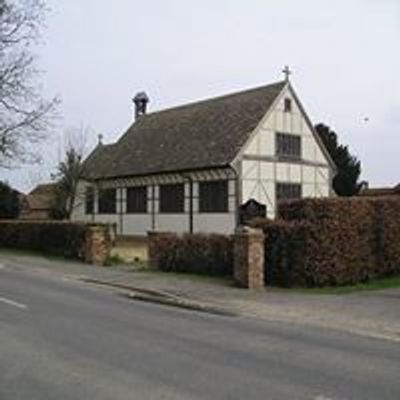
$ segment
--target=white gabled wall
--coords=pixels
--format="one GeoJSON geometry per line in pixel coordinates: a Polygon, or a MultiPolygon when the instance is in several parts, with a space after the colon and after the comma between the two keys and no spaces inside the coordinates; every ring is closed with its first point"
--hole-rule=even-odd
{"type": "Polygon", "coordinates": [[[260,123],[243,152],[241,165],[242,177],[242,203],[252,198],[267,206],[268,217],[274,218],[276,209],[276,182],[293,183],[301,183],[303,197],[325,197],[330,195],[331,179],[331,168],[329,162],[315,138],[305,116],[302,111],[290,89],[287,87],[281,95],[274,106],[260,123]],[[302,152],[301,162],[295,162],[281,161],[276,158],[275,147],[276,132],[288,133],[301,136],[302,152]],[[284,112],[284,102],[285,98],[291,98],[292,112],[284,112]]]}

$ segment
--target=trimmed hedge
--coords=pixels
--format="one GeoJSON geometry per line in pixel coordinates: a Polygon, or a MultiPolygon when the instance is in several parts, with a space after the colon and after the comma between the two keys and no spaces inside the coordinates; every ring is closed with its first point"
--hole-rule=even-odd
{"type": "Polygon", "coordinates": [[[89,228],[93,226],[99,226],[102,224],[90,224],[70,222],[43,221],[0,221],[0,248],[21,249],[30,250],[77,259],[84,260],[84,256],[86,241],[86,234],[89,228]]]}
{"type": "Polygon", "coordinates": [[[354,284],[375,278],[388,277],[400,273],[400,198],[384,197],[380,198],[347,198],[325,199],[306,199],[281,203],[279,210],[281,220],[275,221],[259,220],[254,222],[254,226],[262,228],[266,236],[266,250],[265,275],[267,284],[289,287],[294,286],[328,286],[354,284]]]}
{"type": "Polygon", "coordinates": [[[164,233],[154,234],[150,236],[150,243],[151,263],[157,268],[163,271],[170,272],[180,272],[218,276],[225,276],[233,274],[233,241],[232,237],[218,234],[187,234],[179,235],[171,233],[164,233]]]}

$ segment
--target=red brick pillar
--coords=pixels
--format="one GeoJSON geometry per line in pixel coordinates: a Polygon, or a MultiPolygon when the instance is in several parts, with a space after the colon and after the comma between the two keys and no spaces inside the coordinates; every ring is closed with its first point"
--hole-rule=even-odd
{"type": "Polygon", "coordinates": [[[85,244],[85,254],[84,256],[85,262],[101,266],[105,265],[111,251],[112,244],[109,226],[89,226],[86,232],[85,244]]]}
{"type": "Polygon", "coordinates": [[[235,233],[234,238],[234,277],[235,281],[239,286],[251,289],[258,289],[264,287],[264,235],[262,230],[245,227],[239,227],[235,233]]]}

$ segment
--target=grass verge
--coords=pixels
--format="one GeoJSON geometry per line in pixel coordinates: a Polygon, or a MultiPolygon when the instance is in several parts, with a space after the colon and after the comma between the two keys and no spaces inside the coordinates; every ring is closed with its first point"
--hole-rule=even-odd
{"type": "Polygon", "coordinates": [[[315,288],[290,288],[286,289],[280,288],[270,288],[271,290],[276,291],[281,291],[297,293],[312,294],[326,294],[330,295],[341,294],[348,294],[363,291],[371,291],[389,289],[396,288],[400,288],[400,276],[394,276],[394,277],[375,279],[368,282],[363,283],[359,283],[354,285],[331,287],[315,288]]]}

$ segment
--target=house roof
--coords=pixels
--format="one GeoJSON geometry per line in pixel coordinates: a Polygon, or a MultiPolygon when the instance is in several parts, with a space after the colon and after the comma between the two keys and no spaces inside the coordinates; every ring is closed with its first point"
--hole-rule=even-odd
{"type": "Polygon", "coordinates": [[[399,184],[392,187],[384,187],[366,188],[362,189],[360,193],[361,196],[374,196],[372,197],[378,196],[399,195],[400,195],[400,184],[399,184]]]}
{"type": "Polygon", "coordinates": [[[50,183],[48,184],[42,184],[35,187],[29,194],[24,197],[28,207],[32,210],[48,210],[53,206],[57,192],[57,183],[50,183]]]}
{"type": "Polygon", "coordinates": [[[265,86],[161,111],[147,114],[138,119],[115,144],[107,145],[99,144],[89,157],[84,162],[84,178],[91,180],[130,176],[135,176],[195,169],[228,166],[235,158],[263,117],[270,108],[287,83],[283,81],[265,86]]]}
{"type": "Polygon", "coordinates": [[[52,206],[52,201],[53,199],[48,196],[36,195],[26,195],[24,199],[25,199],[30,210],[47,210],[51,208],[52,206]]]}
{"type": "Polygon", "coordinates": [[[43,195],[54,194],[57,190],[57,183],[48,183],[44,184],[41,184],[37,185],[34,189],[33,188],[29,194],[30,195],[43,195]]]}

